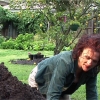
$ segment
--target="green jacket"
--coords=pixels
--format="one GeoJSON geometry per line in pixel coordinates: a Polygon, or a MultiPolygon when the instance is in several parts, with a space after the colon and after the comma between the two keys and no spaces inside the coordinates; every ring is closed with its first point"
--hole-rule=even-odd
{"type": "MultiPolygon", "coordinates": [[[[59,54],[52,57],[46,59],[42,61],[38,64],[38,69],[35,79],[38,84],[39,91],[43,94],[46,94],[47,96],[47,100],[59,100],[59,98],[64,88],[69,88],[69,87],[73,82],[75,78],[75,73],[78,66],[77,65],[77,61],[73,60],[72,55],[72,51],[66,51],[59,53],[59,54]]],[[[76,87],[75,88],[76,91],[82,84],[86,84],[86,100],[98,100],[97,91],[97,85],[96,87],[97,79],[97,67],[96,67],[92,69],[87,72],[83,72],[76,87]]]]}

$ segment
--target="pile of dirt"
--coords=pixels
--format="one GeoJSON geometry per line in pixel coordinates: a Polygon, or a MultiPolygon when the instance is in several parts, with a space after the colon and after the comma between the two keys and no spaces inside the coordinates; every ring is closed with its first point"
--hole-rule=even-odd
{"type": "Polygon", "coordinates": [[[1,63],[0,66],[0,100],[45,100],[45,99],[39,91],[35,88],[30,87],[28,84],[25,84],[18,80],[17,77],[14,76],[10,73],[12,72],[9,72],[6,66],[5,67],[3,63],[1,63]]]}

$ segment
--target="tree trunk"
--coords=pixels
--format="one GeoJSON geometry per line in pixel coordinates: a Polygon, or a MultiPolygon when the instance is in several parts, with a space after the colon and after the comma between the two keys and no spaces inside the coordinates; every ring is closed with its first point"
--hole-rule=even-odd
{"type": "Polygon", "coordinates": [[[55,47],[54,54],[55,55],[60,53],[60,50],[59,50],[56,48],[55,47]]]}

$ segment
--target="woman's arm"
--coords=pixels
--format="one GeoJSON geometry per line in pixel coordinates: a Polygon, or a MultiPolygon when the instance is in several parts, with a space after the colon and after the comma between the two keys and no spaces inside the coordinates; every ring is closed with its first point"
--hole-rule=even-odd
{"type": "Polygon", "coordinates": [[[48,90],[47,95],[47,100],[59,100],[59,98],[61,94],[62,90],[64,86],[65,80],[66,82],[66,77],[70,72],[70,67],[66,62],[65,60],[61,59],[60,58],[57,62],[56,67],[52,76],[48,90]]]}
{"type": "Polygon", "coordinates": [[[97,87],[97,76],[93,77],[92,77],[87,81],[86,86],[86,100],[98,100],[97,87]]]}

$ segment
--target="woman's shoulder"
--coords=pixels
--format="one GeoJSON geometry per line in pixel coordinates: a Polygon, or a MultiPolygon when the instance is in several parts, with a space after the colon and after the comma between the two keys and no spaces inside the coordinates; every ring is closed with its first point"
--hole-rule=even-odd
{"type": "Polygon", "coordinates": [[[60,59],[61,58],[62,59],[66,59],[68,61],[72,61],[72,51],[64,51],[62,52],[61,53],[60,59]]]}
{"type": "Polygon", "coordinates": [[[61,54],[72,55],[72,50],[70,51],[62,51],[61,54]]]}

